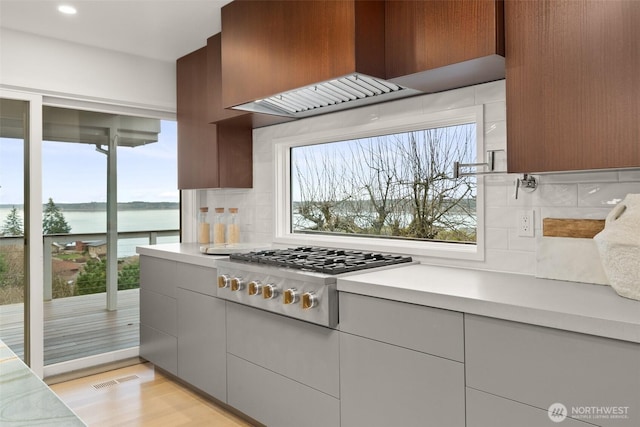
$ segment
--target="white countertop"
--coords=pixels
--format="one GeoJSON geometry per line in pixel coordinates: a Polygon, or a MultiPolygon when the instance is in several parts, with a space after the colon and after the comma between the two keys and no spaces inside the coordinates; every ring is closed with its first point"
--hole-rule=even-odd
{"type": "MultiPolygon", "coordinates": [[[[346,275],[339,278],[337,286],[339,291],[347,292],[509,320],[640,343],[640,302],[621,297],[609,286],[570,282],[536,278],[531,276],[466,269],[433,266],[421,264],[412,264],[395,268],[346,275]]],[[[199,243],[176,243],[137,247],[138,254],[215,268],[218,260],[227,256],[201,254],[199,243]]],[[[263,244],[244,246],[241,251],[264,248],[270,246],[263,244]]]]}
{"type": "Polygon", "coordinates": [[[215,268],[217,264],[216,261],[220,259],[226,259],[229,253],[244,252],[256,249],[261,249],[269,247],[269,244],[249,243],[245,243],[227,246],[228,252],[220,248],[219,250],[220,254],[203,254],[200,249],[202,245],[195,243],[170,243],[166,244],[139,246],[136,249],[137,254],[155,257],[207,267],[215,268]]]}
{"type": "Polygon", "coordinates": [[[640,302],[618,296],[611,287],[606,286],[535,278],[531,276],[475,270],[413,264],[408,266],[344,276],[338,279],[337,288],[342,291],[463,312],[572,331],[640,343],[640,302]]]}

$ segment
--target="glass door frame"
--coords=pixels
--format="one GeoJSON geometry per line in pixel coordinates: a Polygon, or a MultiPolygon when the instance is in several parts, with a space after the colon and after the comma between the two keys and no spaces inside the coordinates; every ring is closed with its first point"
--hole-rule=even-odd
{"type": "Polygon", "coordinates": [[[25,279],[24,304],[24,361],[38,377],[43,378],[44,365],[43,276],[42,212],[42,105],[43,99],[41,95],[4,89],[0,89],[0,98],[27,102],[29,106],[29,113],[26,119],[24,146],[24,244],[26,261],[24,275],[25,279]]]}

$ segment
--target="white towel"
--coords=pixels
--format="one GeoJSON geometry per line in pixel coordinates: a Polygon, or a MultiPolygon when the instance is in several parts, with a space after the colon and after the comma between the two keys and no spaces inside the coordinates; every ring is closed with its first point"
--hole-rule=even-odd
{"type": "Polygon", "coordinates": [[[631,299],[640,300],[640,194],[629,194],[607,216],[604,229],[594,237],[600,256],[604,270],[610,284],[619,295],[631,299]]]}

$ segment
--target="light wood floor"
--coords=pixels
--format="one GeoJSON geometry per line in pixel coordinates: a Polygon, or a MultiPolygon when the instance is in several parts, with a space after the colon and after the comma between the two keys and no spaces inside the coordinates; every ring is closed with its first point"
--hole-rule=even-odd
{"type": "Polygon", "coordinates": [[[246,427],[251,425],[229,412],[154,370],[153,365],[144,363],[53,385],[51,389],[89,426],[193,426],[246,427]]]}

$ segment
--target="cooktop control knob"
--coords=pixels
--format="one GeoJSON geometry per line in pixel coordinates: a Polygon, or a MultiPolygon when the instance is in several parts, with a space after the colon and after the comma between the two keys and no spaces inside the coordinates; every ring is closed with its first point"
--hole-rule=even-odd
{"type": "Polygon", "coordinates": [[[219,275],[217,281],[219,289],[220,288],[225,288],[229,287],[230,281],[231,280],[229,276],[225,274],[221,274],[223,275],[219,275]]]}
{"type": "Polygon", "coordinates": [[[252,296],[261,295],[262,293],[262,285],[260,281],[256,280],[249,282],[248,287],[248,295],[252,296]]]}
{"type": "Polygon", "coordinates": [[[244,282],[242,278],[240,277],[234,277],[231,281],[230,285],[231,291],[239,291],[243,289],[244,289],[244,282]]]}
{"type": "Polygon", "coordinates": [[[277,297],[278,291],[277,286],[272,284],[267,284],[262,286],[262,295],[264,299],[273,299],[277,297]]]}
{"type": "Polygon", "coordinates": [[[302,295],[302,308],[305,309],[309,309],[314,307],[318,305],[318,299],[315,293],[313,292],[307,292],[302,295]]]}
{"type": "Polygon", "coordinates": [[[287,305],[296,303],[299,299],[298,291],[294,288],[290,288],[286,290],[285,289],[283,296],[283,304],[287,305]]]}

